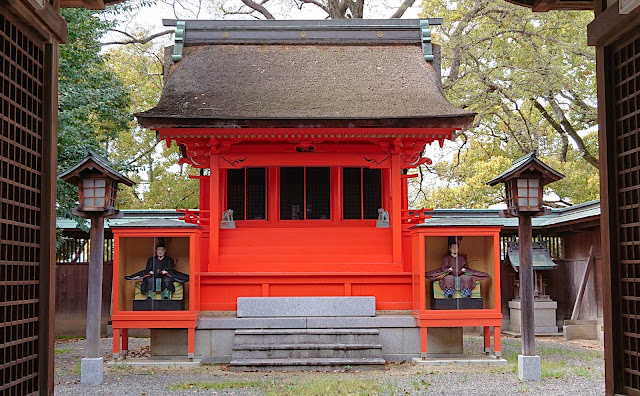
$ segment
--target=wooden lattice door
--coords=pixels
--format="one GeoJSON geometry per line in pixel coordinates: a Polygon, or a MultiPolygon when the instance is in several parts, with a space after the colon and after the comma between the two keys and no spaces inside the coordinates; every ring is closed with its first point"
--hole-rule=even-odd
{"type": "Polygon", "coordinates": [[[615,123],[613,127],[615,134],[614,146],[616,165],[616,201],[618,222],[617,237],[618,241],[615,254],[618,263],[612,262],[612,291],[619,296],[619,300],[614,299],[613,304],[620,304],[613,309],[620,314],[613,317],[615,336],[621,338],[622,359],[612,364],[623,364],[620,368],[624,382],[623,386],[626,394],[635,394],[640,391],[640,34],[637,30],[630,39],[626,39],[611,47],[614,90],[614,99],[615,123]]]}
{"type": "Polygon", "coordinates": [[[39,320],[41,281],[41,229],[43,146],[44,78],[44,48],[41,42],[34,40],[11,14],[2,12],[0,18],[0,212],[0,395],[17,395],[36,394],[40,393],[39,374],[40,357],[39,332],[41,326],[48,326],[39,320]]]}

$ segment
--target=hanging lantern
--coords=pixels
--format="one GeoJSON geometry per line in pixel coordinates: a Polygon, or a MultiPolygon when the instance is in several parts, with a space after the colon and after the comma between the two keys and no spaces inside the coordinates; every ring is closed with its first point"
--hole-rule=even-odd
{"type": "Polygon", "coordinates": [[[526,213],[534,215],[544,210],[543,205],[543,195],[544,185],[564,178],[564,176],[539,160],[535,151],[514,161],[511,167],[499,176],[487,183],[492,186],[502,182],[505,184],[505,190],[507,209],[507,215],[516,216],[520,213],[526,213]]]}
{"type": "Polygon", "coordinates": [[[59,177],[64,180],[79,187],[79,207],[75,209],[81,212],[90,212],[95,213],[99,212],[112,213],[116,212],[117,185],[121,182],[130,186],[135,183],[118,172],[112,169],[108,161],[90,150],[88,156],[70,169],[60,174],[59,177]]]}

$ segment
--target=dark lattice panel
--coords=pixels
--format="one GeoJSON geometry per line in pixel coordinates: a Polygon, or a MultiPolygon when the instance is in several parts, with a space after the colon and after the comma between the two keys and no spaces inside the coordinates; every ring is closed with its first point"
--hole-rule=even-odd
{"type": "Polygon", "coordinates": [[[361,211],[362,207],[362,191],[361,168],[343,168],[343,219],[361,219],[362,215],[361,211]]]}
{"type": "Polygon", "coordinates": [[[306,218],[311,220],[324,219],[330,219],[330,169],[326,167],[312,167],[306,169],[306,218]]]}
{"type": "Polygon", "coordinates": [[[280,220],[304,220],[304,214],[303,209],[304,205],[304,168],[280,168],[280,220]]]}
{"type": "Polygon", "coordinates": [[[1,208],[0,227],[0,395],[15,395],[36,394],[38,390],[38,326],[40,238],[40,199],[42,159],[43,65],[43,49],[21,32],[8,15],[0,15],[0,204],[1,208]]]}
{"type": "Polygon", "coordinates": [[[620,309],[621,314],[621,333],[624,358],[624,386],[631,389],[640,390],[640,239],[640,66],[640,33],[636,33],[634,37],[613,49],[614,57],[613,64],[615,72],[615,137],[616,171],[618,218],[619,226],[618,231],[619,285],[611,285],[621,293],[620,309]]]}
{"type": "Polygon", "coordinates": [[[266,219],[266,168],[246,168],[246,202],[247,220],[261,220],[266,219]]]}
{"type": "Polygon", "coordinates": [[[373,169],[363,168],[363,219],[378,219],[378,209],[382,207],[382,177],[380,169],[373,169]]]}
{"type": "Polygon", "coordinates": [[[245,192],[244,179],[244,169],[229,169],[227,172],[227,207],[224,209],[232,209],[234,212],[234,219],[239,220],[244,220],[245,209],[245,203],[244,196],[245,192]]]}

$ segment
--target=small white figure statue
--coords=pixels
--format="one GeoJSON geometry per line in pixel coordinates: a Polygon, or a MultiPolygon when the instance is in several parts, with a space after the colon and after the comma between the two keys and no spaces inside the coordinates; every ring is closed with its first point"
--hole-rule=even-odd
{"type": "Polygon", "coordinates": [[[389,221],[389,214],[385,209],[381,208],[380,208],[378,210],[378,220],[381,221],[389,221]]]}
{"type": "Polygon", "coordinates": [[[234,211],[232,209],[228,209],[222,213],[222,221],[234,221],[233,216],[234,211]]]}
{"type": "Polygon", "coordinates": [[[389,213],[383,208],[379,208],[378,211],[378,219],[376,222],[376,228],[389,228],[389,213]]]}
{"type": "Polygon", "coordinates": [[[220,228],[227,229],[234,229],[236,228],[234,219],[233,218],[233,212],[235,212],[231,209],[228,209],[222,213],[222,219],[220,224],[220,228]]]}

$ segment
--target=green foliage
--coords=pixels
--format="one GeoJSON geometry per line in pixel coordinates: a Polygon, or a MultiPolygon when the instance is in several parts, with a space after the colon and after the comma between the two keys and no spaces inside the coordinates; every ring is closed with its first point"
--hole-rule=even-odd
{"type": "MultiPolygon", "coordinates": [[[[106,66],[105,56],[100,53],[101,48],[98,39],[109,26],[99,18],[97,12],[84,9],[64,9],[60,12],[68,24],[67,43],[60,46],[59,97],[58,112],[59,122],[58,145],[58,171],[66,170],[86,156],[88,149],[93,149],[102,154],[106,153],[109,145],[119,132],[128,128],[131,118],[129,111],[130,97],[128,90],[113,72],[106,66]]],[[[58,184],[58,216],[70,216],[70,209],[77,204],[77,190],[72,186],[61,181],[58,184]]]]}
{"type": "MultiPolygon", "coordinates": [[[[123,187],[119,194],[119,207],[128,209],[165,208],[197,208],[199,203],[198,196],[198,182],[187,177],[196,174],[200,172],[192,167],[178,166],[180,156],[177,147],[167,148],[156,139],[155,131],[140,128],[133,120],[126,130],[121,131],[113,145],[111,159],[126,166],[129,171],[127,175],[140,185],[131,188],[123,187]]],[[[163,80],[162,51],[150,42],[145,44],[121,46],[107,50],[109,66],[125,85],[131,88],[132,100],[127,110],[133,114],[146,110],[156,105],[162,92],[163,80]]],[[[136,35],[141,38],[149,33],[142,30],[136,35]]]]}
{"type": "Polygon", "coordinates": [[[585,133],[596,128],[595,56],[593,49],[586,45],[586,26],[594,17],[589,12],[561,12],[533,13],[528,9],[510,4],[502,0],[423,0],[423,16],[444,16],[443,26],[434,31],[434,42],[442,45],[443,87],[451,103],[478,113],[473,125],[456,136],[453,159],[446,156],[430,170],[441,181],[425,193],[424,206],[436,207],[477,208],[503,201],[503,194],[499,187],[491,188],[483,184],[510,166],[511,161],[533,150],[552,167],[565,174],[566,179],[550,186],[549,192],[555,193],[561,201],[572,204],[594,199],[599,196],[597,150],[597,132],[585,133]]]}

